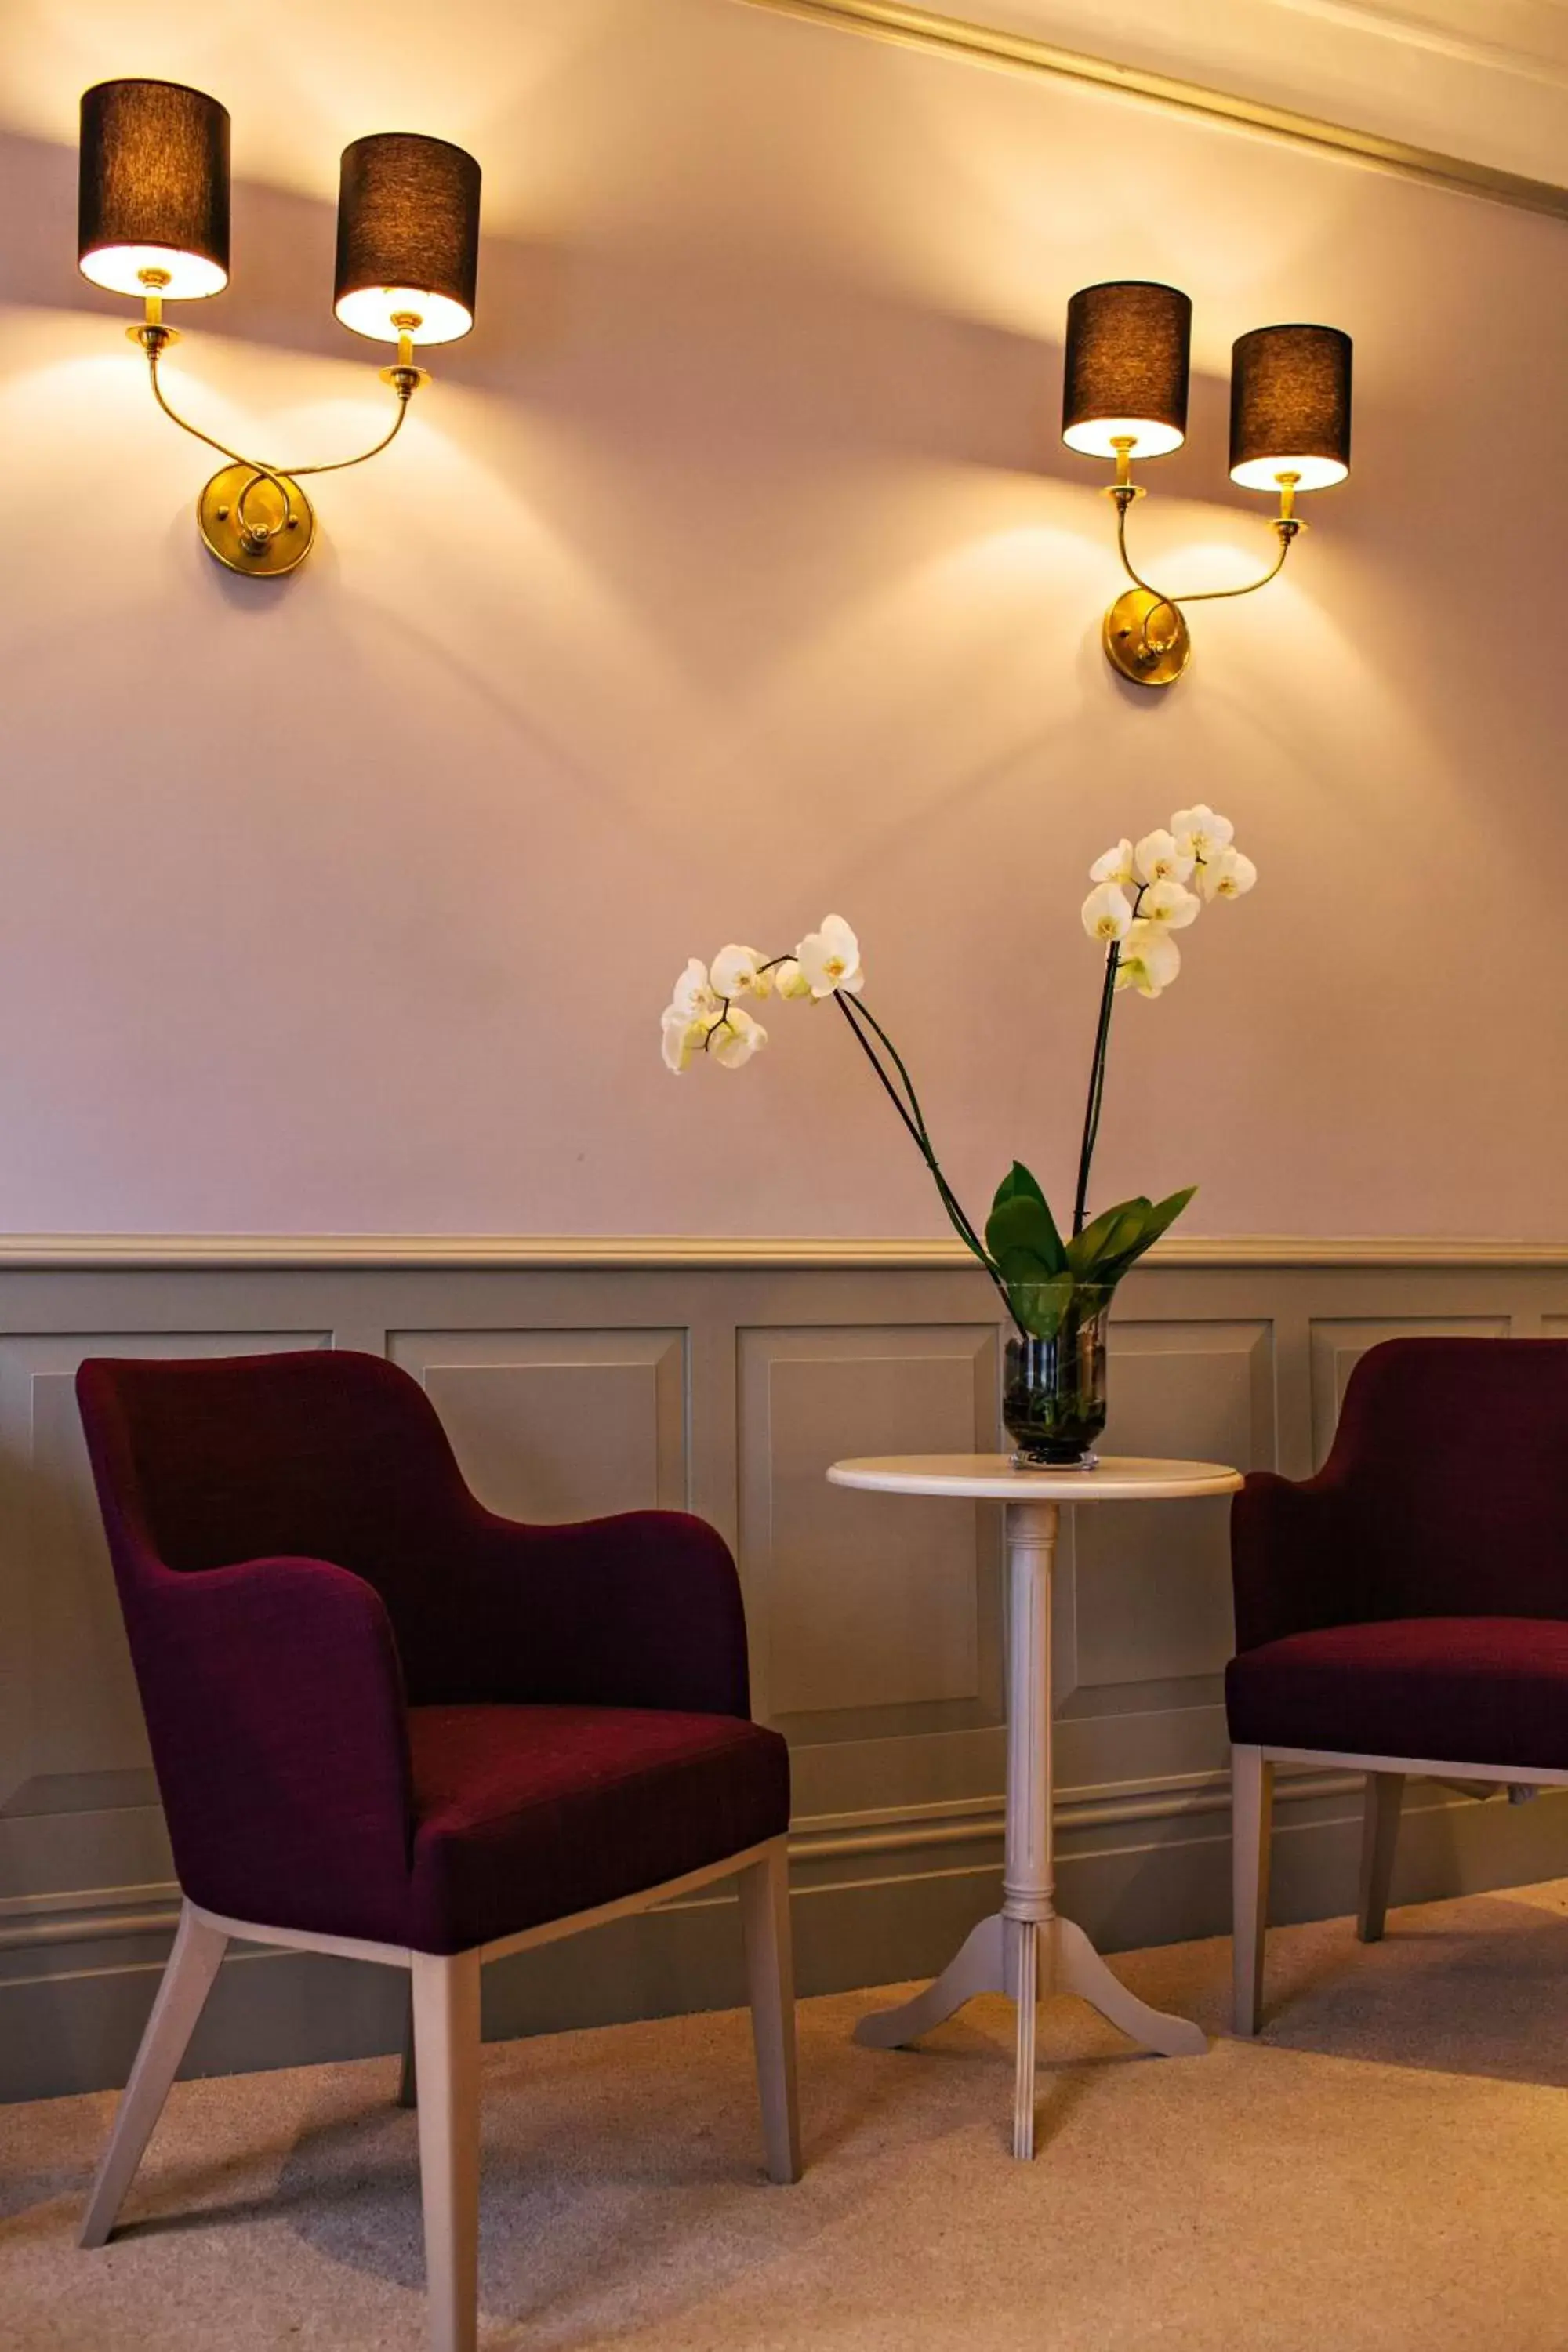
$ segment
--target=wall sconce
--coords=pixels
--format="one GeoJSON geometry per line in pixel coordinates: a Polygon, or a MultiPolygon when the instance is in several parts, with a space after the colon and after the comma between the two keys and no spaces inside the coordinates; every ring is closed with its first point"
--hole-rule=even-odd
{"type": "Polygon", "coordinates": [[[208,298],[225,289],[229,276],[229,116],[215,100],[177,84],[121,79],[95,86],[81,100],[79,267],[91,283],[144,299],[144,320],[126,331],[146,352],[153,394],[165,415],[226,460],[200,493],[196,517],[203,540],[219,562],[238,573],[274,578],[296,568],[314,542],[315,516],[299,477],[341,470],[376,455],[397,436],[414,392],[430,379],[415,362],[415,345],[455,341],[473,326],[481,172],[471,155],[444,141],[397,132],[360,139],[342,153],[339,201],[334,314],[351,331],[397,346],[396,362],[380,373],[397,398],[393,425],[372,447],[349,457],[286,471],[232,449],[177,415],[165,396],[158,369],[163,353],[178,337],[163,320],[165,301],[208,298]]]}
{"type": "Polygon", "coordinates": [[[1068,305],[1062,432],[1069,448],[1115,462],[1116,478],[1106,492],[1117,506],[1117,548],[1131,586],[1106,613],[1102,635],[1107,657],[1123,677],[1144,687],[1169,686],[1185,670],[1192,649],[1183,605],[1249,594],[1277,576],[1304,524],[1294,510],[1298,494],[1342,481],[1349,473],[1352,342],[1340,330],[1316,325],[1283,325],[1258,329],[1239,338],[1233,349],[1230,439],[1230,478],[1242,487],[1279,494],[1278,555],[1262,577],[1243,586],[1171,597],[1152,586],[1133,568],[1126,546],[1127,509],[1144,491],[1131,481],[1131,460],[1168,455],[1185,439],[1192,303],[1179,289],[1151,283],[1126,281],[1093,286],[1077,292],[1068,305]]]}

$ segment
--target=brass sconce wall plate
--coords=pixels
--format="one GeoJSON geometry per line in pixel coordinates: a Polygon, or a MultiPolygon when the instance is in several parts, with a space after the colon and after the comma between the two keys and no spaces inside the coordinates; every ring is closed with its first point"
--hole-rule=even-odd
{"type": "Polygon", "coordinates": [[[1352,342],[1340,330],[1308,324],[1255,329],[1234,344],[1231,394],[1230,474],[1238,486],[1277,493],[1276,558],[1262,576],[1235,588],[1168,594],[1144,578],[1130,559],[1126,537],[1128,509],[1144,492],[1131,481],[1132,458],[1166,456],[1185,438],[1192,304],[1177,289],[1140,281],[1120,281],[1080,289],[1068,305],[1062,433],[1067,445],[1082,454],[1113,460],[1117,472],[1106,493],[1115,504],[1118,558],[1130,583],[1105,614],[1100,639],[1109,662],[1128,682],[1149,688],[1168,687],[1184,673],[1192,655],[1184,605],[1252,594],[1277,577],[1304,525],[1294,509],[1298,493],[1342,481],[1349,472],[1352,342]]]}
{"type": "Polygon", "coordinates": [[[1191,656],[1190,633],[1179,605],[1145,588],[1131,588],[1123,592],[1108,610],[1103,621],[1102,642],[1107,656],[1117,670],[1132,683],[1151,687],[1172,685],[1184,671],[1191,656]]]}
{"type": "Polygon", "coordinates": [[[455,341],[473,326],[481,173],[473,157],[445,141],[405,133],[379,134],[354,142],[342,157],[334,310],[345,328],[397,347],[396,362],[380,373],[397,400],[393,423],[371,446],[350,457],[286,470],[231,448],[177,413],[163,390],[159,362],[178,336],[163,320],[164,301],[211,297],[227,285],[229,255],[229,117],[217,101],[178,84],[127,79],[96,86],[82,97],[79,267],[91,282],[144,301],[144,320],[126,331],[144,351],[153,398],[171,421],[226,460],[199,495],[195,513],[202,541],[220,564],[243,577],[281,578],[298,568],[314,545],[317,518],[298,477],[342,470],[379,455],[400,432],[413,394],[430,379],[414,361],[415,344],[455,341]]]}
{"type": "Polygon", "coordinates": [[[244,462],[226,466],[205,485],[197,502],[198,529],[210,552],[228,570],[251,576],[277,576],[291,571],[308,556],[315,539],[316,520],[313,508],[297,482],[287,475],[258,472],[244,462]]]}

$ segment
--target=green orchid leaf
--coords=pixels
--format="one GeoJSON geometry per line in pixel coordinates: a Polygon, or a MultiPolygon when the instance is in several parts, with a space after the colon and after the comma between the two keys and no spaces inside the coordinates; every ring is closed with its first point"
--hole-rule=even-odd
{"type": "Polygon", "coordinates": [[[1136,1238],[1121,1250],[1121,1255],[1113,1262],[1108,1257],[1103,1264],[1099,1278],[1103,1281],[1117,1282],[1165,1232],[1190,1202],[1197,1187],[1186,1187],[1159,1202],[1146,1206],[1136,1238]]]}
{"type": "Polygon", "coordinates": [[[1009,1249],[1023,1248],[1043,1260],[1049,1274],[1059,1273],[1067,1265],[1067,1255],[1051,1212],[1036,1187],[1035,1192],[1016,1191],[1004,1200],[1000,1194],[985,1227],[986,1246],[998,1263],[1009,1249]]]}
{"type": "Polygon", "coordinates": [[[1140,1255],[1160,1238],[1184,1212],[1194,1195],[1197,1186],[1184,1187],[1152,1207],[1145,1218],[1143,1234],[1139,1246],[1140,1255]]]}
{"type": "Polygon", "coordinates": [[[1100,1214],[1066,1245],[1067,1262],[1080,1281],[1102,1281],[1101,1268],[1132,1247],[1142,1231],[1144,1218],[1152,1206],[1143,1195],[1118,1203],[1100,1214]]]}
{"type": "Polygon", "coordinates": [[[1028,1197],[1046,1206],[1044,1193],[1036,1178],[1022,1163],[1016,1160],[997,1188],[993,1203],[993,1208],[1000,1208],[1009,1200],[1018,1197],[1028,1197]]]}
{"type": "Polygon", "coordinates": [[[1045,1281],[1007,1280],[1008,1304],[1020,1327],[1034,1337],[1047,1340],[1055,1338],[1072,1301],[1075,1286],[1071,1275],[1065,1271],[1045,1281]]]}
{"type": "Polygon", "coordinates": [[[1019,1246],[1009,1246],[1001,1253],[996,1264],[1005,1283],[1029,1285],[1053,1281],[1063,1269],[1053,1266],[1034,1251],[1019,1246]]]}
{"type": "Polygon", "coordinates": [[[1097,1261],[1092,1278],[1100,1286],[1112,1286],[1140,1253],[1147,1208],[1128,1209],[1114,1227],[1109,1244],[1097,1261]]]}

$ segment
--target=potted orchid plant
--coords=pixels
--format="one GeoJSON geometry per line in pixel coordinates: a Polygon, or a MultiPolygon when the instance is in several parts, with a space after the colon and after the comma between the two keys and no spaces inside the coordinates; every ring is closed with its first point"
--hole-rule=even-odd
{"type": "Polygon", "coordinates": [[[710,966],[689,961],[662,1016],[663,1059],[678,1075],[704,1057],[729,1070],[742,1066],[767,1043],[767,1032],[742,1000],[834,1001],[927,1167],[949,1221],[998,1292],[1011,1326],[1005,1353],[1004,1418],[1021,1465],[1093,1467],[1093,1446],[1107,1420],[1106,1337],[1111,1298],[1121,1278],[1188,1206],[1194,1186],[1156,1202],[1141,1194],[1089,1214],[1091,1170],[1100,1125],[1112,1016],[1118,996],[1129,989],[1155,1000],[1173,982],[1182,966],[1178,939],[1209,903],[1240,897],[1254,887],[1257,868],[1235,845],[1231,823],[1201,805],[1175,813],[1169,826],[1117,845],[1094,863],[1081,914],[1085,932],[1103,950],[1104,966],[1071,1213],[1065,1233],[1035,1175],[1016,1160],[998,1186],[983,1233],[965,1212],[943,1173],[910,1072],[889,1034],[864,1002],[859,941],[846,920],[831,914],[790,953],[770,956],[737,943],[724,947],[710,966]]]}

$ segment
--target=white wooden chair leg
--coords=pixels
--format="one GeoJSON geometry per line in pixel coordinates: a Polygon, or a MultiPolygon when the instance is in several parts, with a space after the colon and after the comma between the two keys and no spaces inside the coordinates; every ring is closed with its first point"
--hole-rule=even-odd
{"type": "Polygon", "coordinates": [[[418,2125],[425,2237],[430,2352],[476,2352],[478,2331],[478,2205],[479,2144],[480,1964],[477,1950],[448,1957],[414,1952],[411,1956],[414,2036],[419,2089],[418,2125]]]}
{"type": "Polygon", "coordinates": [[[1260,2024],[1264,1949],[1268,1909],[1274,1768],[1258,1746],[1233,1747],[1233,2028],[1237,2036],[1253,2036],[1260,2024]]]}
{"type": "Polygon", "coordinates": [[[768,2170],[775,2183],[798,2181],[802,2171],[798,2112],[795,2025],[787,1848],[782,1838],[775,1842],[766,1860],[738,1874],[755,2053],[768,2170]]]}
{"type": "Polygon", "coordinates": [[[412,2109],[417,2106],[417,2074],[415,2042],[412,1981],[410,1978],[404,2021],[403,2045],[396,2103],[400,2108],[412,2109]]]}
{"type": "Polygon", "coordinates": [[[1383,1937],[1398,1833],[1405,1777],[1404,1773],[1377,1771],[1366,1776],[1357,1922],[1357,1937],[1366,1944],[1383,1937]]]}
{"type": "Polygon", "coordinates": [[[228,1944],[228,1936],[205,1922],[187,1901],[183,1906],[174,1941],[126,2087],[118,2106],[109,2145],[100,2162],[84,2219],[79,2242],[84,2248],[98,2248],[108,2241],[125,2194],[157,2122],[228,1944]]]}

